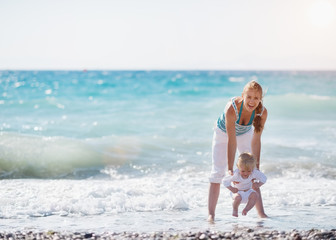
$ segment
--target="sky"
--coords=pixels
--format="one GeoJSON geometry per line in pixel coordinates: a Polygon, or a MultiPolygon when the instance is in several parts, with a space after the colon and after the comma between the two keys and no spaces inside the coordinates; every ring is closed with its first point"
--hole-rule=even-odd
{"type": "Polygon", "coordinates": [[[0,70],[129,70],[336,70],[336,0],[28,0],[0,0],[0,70]]]}

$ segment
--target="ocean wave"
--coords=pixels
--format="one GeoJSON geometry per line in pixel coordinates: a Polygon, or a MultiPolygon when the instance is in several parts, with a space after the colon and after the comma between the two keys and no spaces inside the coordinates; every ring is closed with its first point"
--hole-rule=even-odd
{"type": "Polygon", "coordinates": [[[307,104],[308,107],[312,102],[314,102],[319,103],[325,101],[330,101],[333,105],[335,104],[336,96],[332,95],[319,95],[315,94],[297,93],[285,93],[283,94],[272,95],[270,94],[266,94],[265,99],[265,101],[274,102],[292,102],[302,104],[307,104]],[[310,102],[305,102],[308,101],[310,102]]]}
{"type": "Polygon", "coordinates": [[[336,110],[336,96],[316,95],[290,93],[287,94],[279,95],[266,95],[264,101],[265,105],[271,113],[280,114],[283,116],[289,115],[296,118],[299,114],[305,116],[310,113],[313,119],[318,118],[317,116],[323,116],[327,117],[331,114],[335,114],[336,110]],[[321,115],[325,113],[327,115],[321,115]]]}
{"type": "Polygon", "coordinates": [[[273,177],[285,177],[289,179],[301,179],[303,180],[308,178],[325,179],[336,179],[336,168],[330,164],[326,163],[322,163],[308,159],[302,158],[304,159],[298,159],[292,158],[290,159],[282,160],[278,160],[270,162],[270,161],[263,163],[261,169],[266,175],[273,177]]]}
{"type": "Polygon", "coordinates": [[[80,139],[61,137],[48,137],[5,132],[0,133],[0,178],[4,179],[21,178],[39,178],[43,179],[64,178],[82,179],[92,177],[103,177],[111,178],[110,172],[105,169],[116,168],[127,176],[142,175],[150,173],[169,171],[185,166],[202,166],[204,160],[210,159],[210,141],[187,140],[170,137],[156,136],[120,136],[114,135],[95,138],[80,139]]]}
{"type": "Polygon", "coordinates": [[[101,150],[97,149],[83,140],[73,139],[62,137],[49,137],[25,135],[13,133],[6,133],[2,132],[0,135],[0,178],[49,178],[86,177],[94,173],[99,173],[100,169],[106,166],[114,166],[123,164],[126,160],[125,155],[128,153],[118,154],[118,149],[111,149],[117,152],[109,152],[109,149],[101,150]]]}
{"type": "Polygon", "coordinates": [[[245,78],[243,77],[229,77],[229,81],[232,82],[241,82],[245,81],[245,78]]]}
{"type": "Polygon", "coordinates": [[[184,211],[202,204],[202,195],[196,196],[186,191],[188,185],[192,186],[191,179],[181,182],[181,176],[177,175],[164,174],[156,177],[147,177],[127,179],[103,180],[79,180],[75,181],[71,180],[35,180],[31,179],[19,180],[3,180],[0,190],[7,196],[0,199],[0,218],[15,218],[38,217],[45,217],[53,215],[66,216],[89,216],[105,214],[116,214],[128,212],[154,212],[170,210],[175,211],[184,211]],[[16,195],[18,188],[22,194],[16,195]],[[27,203],[21,206],[16,203],[27,203]],[[175,185],[179,180],[180,186],[175,185]]]}
{"type": "MultiPolygon", "coordinates": [[[[79,139],[60,137],[48,137],[27,135],[7,132],[1,132],[0,137],[0,179],[26,178],[53,179],[72,179],[99,178],[114,179],[139,177],[147,175],[153,175],[192,167],[196,169],[192,174],[196,174],[201,170],[207,169],[210,173],[211,163],[211,142],[207,139],[182,139],[164,136],[108,136],[95,138],[79,139]]],[[[288,176],[295,175],[301,177],[307,175],[326,179],[336,178],[336,152],[332,149],[333,144],[322,147],[313,139],[295,139],[265,138],[263,144],[261,160],[262,168],[266,174],[273,176],[288,176]]]]}

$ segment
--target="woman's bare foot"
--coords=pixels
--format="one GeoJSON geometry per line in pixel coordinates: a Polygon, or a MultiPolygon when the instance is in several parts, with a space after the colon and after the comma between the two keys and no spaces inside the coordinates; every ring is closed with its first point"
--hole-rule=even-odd
{"type": "Polygon", "coordinates": [[[213,224],[214,222],[214,216],[213,215],[209,215],[208,218],[208,222],[213,224]]]}
{"type": "Polygon", "coordinates": [[[233,209],[232,216],[237,217],[238,217],[238,209],[233,209]]]}
{"type": "Polygon", "coordinates": [[[268,216],[264,213],[258,215],[260,216],[258,217],[263,218],[268,218],[268,216]]]}

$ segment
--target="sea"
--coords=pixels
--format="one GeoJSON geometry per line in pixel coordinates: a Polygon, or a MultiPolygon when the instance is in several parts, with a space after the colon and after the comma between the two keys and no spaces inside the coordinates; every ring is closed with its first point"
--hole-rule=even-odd
{"type": "Polygon", "coordinates": [[[89,71],[2,71],[0,75],[0,232],[27,231],[112,232],[201,231],[228,231],[240,228],[283,230],[336,229],[336,71],[89,71]],[[213,126],[231,97],[241,95],[244,84],[254,79],[262,85],[264,92],[264,104],[268,111],[268,117],[262,137],[260,170],[269,178],[261,190],[267,219],[260,219],[254,208],[246,216],[241,216],[241,205],[238,219],[232,216],[232,202],[228,190],[222,186],[216,212],[216,220],[214,224],[207,223],[207,208],[213,126]]]}

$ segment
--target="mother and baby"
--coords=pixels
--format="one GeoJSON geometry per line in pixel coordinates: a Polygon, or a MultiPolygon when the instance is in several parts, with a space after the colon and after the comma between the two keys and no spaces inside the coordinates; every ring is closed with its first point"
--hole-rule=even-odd
{"type": "Polygon", "coordinates": [[[267,217],[264,211],[262,199],[260,191],[260,186],[266,182],[266,178],[264,174],[258,170],[260,165],[261,137],[267,117],[267,111],[262,102],[263,94],[262,87],[255,81],[251,81],[245,85],[241,96],[232,98],[227,104],[223,113],[218,119],[214,132],[212,147],[212,168],[210,178],[210,184],[208,200],[208,220],[213,223],[215,216],[215,211],[220,191],[220,184],[222,183],[231,191],[231,195],[233,199],[233,216],[238,217],[238,207],[240,203],[247,203],[241,214],[246,215],[249,210],[255,205],[259,216],[264,218],[267,217]],[[237,169],[233,172],[233,168],[237,147],[240,154],[237,165],[237,169]]]}

